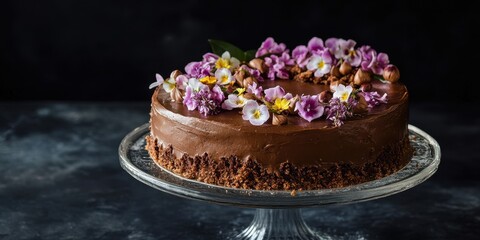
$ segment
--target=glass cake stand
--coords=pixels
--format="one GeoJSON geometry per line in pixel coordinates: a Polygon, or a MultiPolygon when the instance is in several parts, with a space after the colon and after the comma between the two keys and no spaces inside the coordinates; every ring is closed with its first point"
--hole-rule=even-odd
{"type": "Polygon", "coordinates": [[[336,205],[353,203],[377,199],[401,192],[420,184],[434,174],[440,164],[440,148],[436,140],[415,126],[409,125],[409,136],[415,152],[411,162],[401,170],[389,176],[377,180],[343,188],[299,191],[294,194],[290,191],[270,191],[237,189],[218,186],[204,183],[180,177],[160,167],[150,158],[148,153],[145,149],[145,137],[149,132],[148,124],[144,124],[126,135],[119,147],[120,164],[128,173],[138,180],[152,187],[167,193],[186,198],[204,201],[217,204],[256,208],[256,212],[252,223],[233,239],[333,239],[326,234],[312,231],[306,224],[301,215],[300,208],[328,205],[336,205]]]}

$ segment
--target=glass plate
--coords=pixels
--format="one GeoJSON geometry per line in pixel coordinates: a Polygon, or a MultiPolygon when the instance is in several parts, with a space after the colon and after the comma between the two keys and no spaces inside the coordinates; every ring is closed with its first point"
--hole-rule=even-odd
{"type": "Polygon", "coordinates": [[[124,137],[119,147],[120,162],[122,167],[136,179],[159,190],[178,196],[220,204],[259,208],[277,208],[310,207],[324,205],[344,204],[363,201],[371,200],[391,195],[411,188],[421,183],[434,174],[440,164],[440,148],[436,140],[415,126],[409,125],[409,135],[414,151],[413,159],[403,169],[391,175],[377,180],[342,188],[315,190],[297,191],[295,196],[292,196],[291,191],[257,190],[250,190],[231,188],[203,183],[178,176],[158,166],[150,157],[145,148],[145,137],[149,132],[148,123],[135,129],[124,137]]]}

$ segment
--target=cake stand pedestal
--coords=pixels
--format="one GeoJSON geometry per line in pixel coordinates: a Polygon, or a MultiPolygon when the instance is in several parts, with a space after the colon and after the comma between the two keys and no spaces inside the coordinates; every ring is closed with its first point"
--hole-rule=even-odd
{"type": "Polygon", "coordinates": [[[373,181],[342,188],[317,190],[299,191],[294,194],[290,191],[273,191],[251,190],[228,188],[204,183],[180,177],[160,167],[150,158],[148,153],[145,149],[145,136],[149,133],[148,124],[144,124],[126,135],[119,147],[120,164],[128,173],[138,180],[152,187],[167,193],[186,198],[204,201],[219,204],[253,208],[257,208],[252,224],[232,239],[253,239],[257,240],[270,239],[333,239],[327,235],[311,230],[304,221],[300,212],[300,208],[330,205],[348,204],[381,198],[407,190],[421,183],[434,174],[440,164],[440,148],[436,140],[423,131],[409,124],[409,136],[415,152],[411,161],[401,170],[387,177],[373,181]]]}

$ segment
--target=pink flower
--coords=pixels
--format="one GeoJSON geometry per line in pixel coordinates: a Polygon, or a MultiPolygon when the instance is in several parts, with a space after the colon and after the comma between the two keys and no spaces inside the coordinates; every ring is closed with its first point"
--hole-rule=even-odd
{"type": "Polygon", "coordinates": [[[292,52],[292,57],[299,66],[303,68],[304,67],[306,66],[308,62],[308,58],[310,54],[309,50],[306,46],[302,45],[298,45],[292,52]]]}
{"type": "Polygon", "coordinates": [[[267,54],[280,54],[286,51],[286,45],[283,43],[279,43],[281,44],[276,43],[272,37],[268,37],[264,42],[263,41],[260,47],[257,51],[255,57],[260,57],[267,54]]]}
{"type": "Polygon", "coordinates": [[[308,50],[313,54],[317,54],[317,55],[321,53],[325,48],[324,44],[322,39],[317,37],[313,37],[308,43],[308,50]]]}
{"type": "Polygon", "coordinates": [[[310,96],[306,95],[308,96],[302,96],[300,100],[301,101],[296,102],[295,109],[295,111],[298,111],[299,116],[306,120],[310,122],[313,120],[322,116],[324,112],[324,106],[321,105],[318,100],[318,96],[316,95],[310,96]]]}
{"type": "Polygon", "coordinates": [[[389,60],[388,55],[384,53],[379,53],[377,56],[377,52],[369,46],[367,45],[365,46],[360,47],[359,51],[361,56],[362,56],[361,64],[362,70],[369,71],[373,73],[378,75],[382,75],[383,73],[384,68],[389,64],[389,60]]]}
{"type": "Polygon", "coordinates": [[[287,52],[283,52],[281,56],[273,55],[268,56],[270,57],[265,57],[264,62],[267,67],[269,67],[268,74],[267,74],[269,79],[271,80],[275,80],[277,78],[284,79],[288,79],[289,77],[289,73],[287,69],[287,66],[293,66],[294,64],[294,60],[290,58],[290,56],[287,52]]]}
{"type": "Polygon", "coordinates": [[[258,86],[257,88],[257,84],[258,83],[254,82],[250,85],[248,85],[248,87],[246,91],[246,92],[254,95],[258,98],[260,98],[262,97],[262,93],[263,89],[262,86],[258,86]]]}
{"type": "Polygon", "coordinates": [[[275,99],[284,97],[286,95],[285,91],[282,87],[278,86],[275,87],[266,89],[267,90],[264,90],[265,95],[265,99],[270,102],[274,101],[275,99]]]}

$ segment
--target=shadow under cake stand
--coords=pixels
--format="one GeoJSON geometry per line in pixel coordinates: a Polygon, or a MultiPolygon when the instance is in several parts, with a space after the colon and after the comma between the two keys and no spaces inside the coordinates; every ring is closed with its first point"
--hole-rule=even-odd
{"type": "Polygon", "coordinates": [[[143,124],[125,136],[119,147],[120,164],[128,173],[138,180],[152,187],[167,193],[186,198],[204,201],[217,204],[256,208],[256,212],[252,223],[233,239],[333,239],[324,233],[312,231],[304,222],[299,208],[329,205],[336,205],[353,203],[377,199],[401,192],[420,184],[434,174],[440,164],[440,148],[436,140],[415,126],[409,125],[409,137],[414,150],[414,155],[409,163],[401,170],[391,175],[377,180],[343,188],[299,191],[293,197],[290,191],[270,191],[237,189],[217,186],[179,177],[155,164],[145,149],[145,137],[149,132],[148,124],[143,124]]]}

